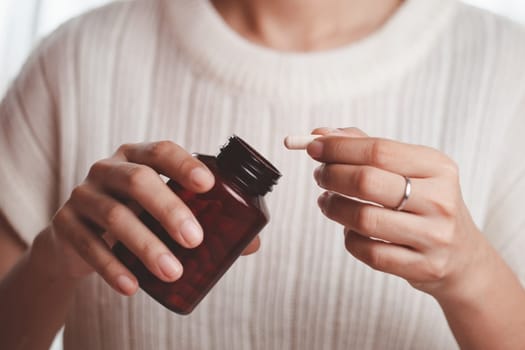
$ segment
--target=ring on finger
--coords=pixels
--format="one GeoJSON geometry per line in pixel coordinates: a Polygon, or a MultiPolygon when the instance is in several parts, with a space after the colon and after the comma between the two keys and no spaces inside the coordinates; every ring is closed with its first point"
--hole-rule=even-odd
{"type": "Polygon", "coordinates": [[[410,196],[411,192],[411,182],[409,178],[410,177],[404,176],[405,182],[405,187],[404,191],[403,196],[399,204],[393,209],[396,211],[402,211],[404,208],[410,196]]]}

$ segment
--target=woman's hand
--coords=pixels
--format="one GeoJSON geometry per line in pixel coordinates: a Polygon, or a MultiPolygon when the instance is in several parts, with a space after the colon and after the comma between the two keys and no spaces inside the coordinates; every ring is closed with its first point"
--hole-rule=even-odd
{"type": "Polygon", "coordinates": [[[318,184],[327,191],[319,197],[319,206],[327,217],[342,224],[345,228],[345,244],[348,251],[357,258],[375,269],[403,277],[415,287],[437,297],[452,293],[464,293],[472,287],[473,279],[479,278],[476,272],[492,251],[472,220],[462,198],[457,167],[453,161],[439,151],[426,147],[406,144],[389,140],[368,137],[361,131],[352,128],[335,132],[320,128],[313,132],[326,135],[309,144],[307,150],[311,157],[323,163],[315,170],[314,177],[318,184]],[[411,192],[402,211],[395,210],[402,201],[407,184],[405,177],[410,178],[411,192]],[[361,202],[366,200],[375,204],[361,202]],[[357,198],[362,201],[355,200],[348,197],[357,198]]]}
{"type": "MultiPolygon", "coordinates": [[[[55,250],[55,256],[58,268],[71,278],[75,279],[96,271],[116,290],[125,295],[131,295],[137,290],[138,284],[135,277],[112,253],[110,246],[112,242],[120,241],[142,261],[147,268],[161,280],[168,282],[177,280],[183,274],[183,267],[171,251],[136,217],[136,211],[143,209],[147,211],[160,222],[167,232],[182,246],[189,248],[198,246],[203,238],[202,229],[190,210],[163,181],[158,174],[162,174],[176,181],[188,190],[199,193],[205,192],[211,189],[214,183],[214,177],[207,167],[176,144],[168,141],[150,143],[130,144],[121,146],[112,157],[96,162],[91,168],[84,182],[74,189],[69,199],[53,218],[49,229],[44,231],[43,235],[48,235],[55,250]]],[[[259,243],[257,238],[244,253],[254,252],[257,248],[259,243]]]]}
{"type": "Polygon", "coordinates": [[[459,346],[463,349],[521,349],[525,343],[525,291],[518,278],[476,227],[462,198],[457,165],[440,151],[426,147],[406,144],[385,139],[371,138],[358,129],[332,130],[334,129],[314,129],[314,133],[324,135],[308,145],[308,153],[315,159],[323,163],[315,172],[314,176],[319,185],[328,191],[319,197],[319,205],[326,216],[344,225],[346,249],[354,256],[375,269],[400,276],[417,288],[433,296],[440,304],[459,346]],[[397,210],[405,198],[407,183],[406,178],[410,180],[411,190],[402,210],[397,210]]]}

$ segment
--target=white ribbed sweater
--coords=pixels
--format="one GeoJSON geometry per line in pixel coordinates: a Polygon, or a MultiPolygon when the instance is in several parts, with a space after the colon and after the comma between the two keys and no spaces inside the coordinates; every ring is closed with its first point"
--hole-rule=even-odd
{"type": "Polygon", "coordinates": [[[120,143],[170,138],[189,150],[213,154],[232,132],[242,136],[271,160],[285,175],[268,199],[272,220],[262,235],[262,250],[256,255],[240,259],[190,317],[169,312],[142,292],[131,298],[120,297],[95,275],[79,288],[65,329],[65,349],[254,349],[451,349],[457,346],[437,303],[399,278],[375,271],[355,260],[345,251],[340,226],[327,220],[319,211],[315,199],[321,191],[311,178],[315,163],[303,153],[284,151],[281,140],[286,134],[306,133],[316,126],[358,126],[369,134],[437,147],[459,163],[464,197],[477,224],[523,280],[525,276],[525,219],[520,206],[525,195],[525,162],[520,158],[525,145],[525,48],[525,35],[521,28],[495,16],[449,0],[409,0],[382,29],[370,37],[348,47],[321,53],[302,54],[280,53],[250,44],[228,28],[208,2],[200,0],[118,2],[71,21],[43,42],[30,59],[0,105],[0,207],[23,238],[30,242],[97,159],[109,156],[120,143]]]}

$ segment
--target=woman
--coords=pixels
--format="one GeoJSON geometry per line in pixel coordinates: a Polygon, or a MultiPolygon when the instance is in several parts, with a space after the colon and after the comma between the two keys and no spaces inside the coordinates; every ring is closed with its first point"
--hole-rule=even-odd
{"type": "MultiPolygon", "coordinates": [[[[451,0],[298,1],[168,0],[115,3],[70,21],[38,47],[5,97],[1,109],[0,207],[4,218],[1,237],[0,329],[2,349],[44,349],[65,321],[65,349],[453,349],[519,349],[525,342],[525,294],[519,280],[524,278],[525,223],[520,207],[525,191],[525,166],[520,153],[524,146],[525,78],[521,65],[525,58],[523,29],[502,19],[451,0]],[[135,277],[112,255],[105,238],[120,240],[139,256],[153,273],[165,281],[177,280],[184,270],[175,258],[136,218],[126,203],[135,202],[156,216],[177,242],[189,247],[198,245],[204,235],[189,211],[156,175],[160,172],[193,191],[206,192],[215,181],[207,169],[187,152],[214,153],[232,132],[240,135],[270,159],[285,175],[268,201],[273,218],[263,234],[264,248],[252,257],[239,260],[191,315],[183,318],[168,311],[140,291],[135,277]],[[311,131],[325,136],[308,145],[307,154],[286,151],[281,144],[283,136],[311,131]]],[[[247,251],[252,252],[260,244],[256,240],[247,251]]]]}

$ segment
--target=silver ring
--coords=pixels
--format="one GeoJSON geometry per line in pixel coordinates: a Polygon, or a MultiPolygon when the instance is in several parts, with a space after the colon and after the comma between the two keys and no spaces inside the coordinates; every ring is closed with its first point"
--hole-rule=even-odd
{"type": "Polygon", "coordinates": [[[410,196],[411,192],[411,182],[409,178],[405,176],[404,175],[405,183],[405,188],[403,197],[400,202],[399,204],[394,210],[398,211],[402,211],[406,204],[410,196]]]}

